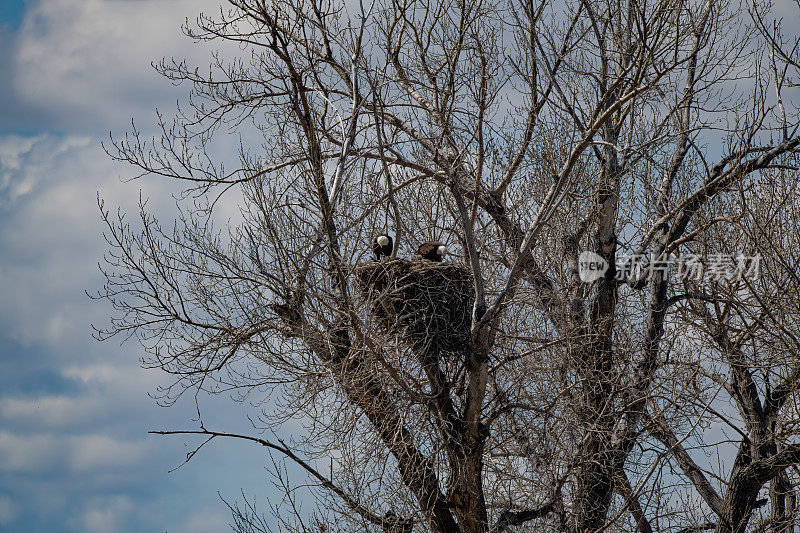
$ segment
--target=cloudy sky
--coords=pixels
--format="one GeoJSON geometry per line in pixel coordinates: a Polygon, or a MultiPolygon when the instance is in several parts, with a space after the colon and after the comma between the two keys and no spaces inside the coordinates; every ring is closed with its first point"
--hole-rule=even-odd
{"type": "MultiPolygon", "coordinates": [[[[164,377],[138,368],[139,350],[135,344],[99,343],[91,339],[90,323],[103,324],[109,306],[88,299],[84,291],[99,288],[102,282],[97,266],[105,248],[96,199],[99,190],[109,206],[134,207],[140,192],[169,213],[169,185],[153,180],[124,182],[131,170],[110,160],[99,144],[110,132],[124,133],[133,117],[145,132],[153,122],[155,107],[169,113],[184,90],[157,77],[149,63],[165,56],[184,57],[197,66],[207,64],[211,50],[182,36],[179,28],[186,18],[193,19],[202,10],[213,10],[217,0],[0,0],[0,532],[223,532],[230,518],[220,498],[237,499],[242,491],[261,500],[274,496],[265,468],[269,461],[261,451],[246,443],[220,442],[205,448],[190,463],[171,473],[195,440],[147,435],[149,429],[194,427],[192,399],[169,409],[159,408],[148,396],[164,377]]],[[[225,398],[200,398],[207,426],[225,430],[246,428],[246,410],[225,398]]],[[[779,2],[778,14],[794,6],[779,2]]],[[[786,21],[799,24],[795,14],[786,21]]]]}
{"type": "MultiPolygon", "coordinates": [[[[139,369],[136,344],[98,343],[91,339],[90,323],[102,324],[110,309],[103,303],[90,301],[83,292],[101,287],[97,264],[104,250],[96,198],[99,190],[109,205],[131,208],[140,192],[169,207],[168,185],[154,181],[123,182],[130,170],[108,159],[99,144],[110,132],[124,132],[133,116],[144,129],[153,122],[155,107],[170,112],[182,91],[155,75],[149,63],[164,56],[186,57],[197,64],[206,65],[210,50],[181,36],[180,24],[217,2],[192,0],[0,0],[0,375],[0,532],[224,531],[230,518],[217,492],[230,501],[244,492],[262,499],[271,496],[264,453],[242,442],[216,443],[174,473],[192,441],[181,437],[148,436],[149,429],[192,427],[193,405],[189,400],[170,409],[159,408],[147,395],[164,377],[139,369]]],[[[225,398],[200,398],[205,418],[218,429],[242,428],[246,422],[246,411],[225,398]]]]}

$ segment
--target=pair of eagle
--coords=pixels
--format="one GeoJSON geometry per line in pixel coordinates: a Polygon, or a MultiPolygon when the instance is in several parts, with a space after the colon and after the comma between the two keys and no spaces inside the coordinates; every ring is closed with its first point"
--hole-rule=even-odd
{"type": "MultiPolygon", "coordinates": [[[[438,241],[433,241],[422,244],[417,250],[416,255],[423,259],[436,262],[441,262],[447,253],[447,249],[445,245],[438,241]]],[[[382,257],[390,257],[393,249],[393,240],[390,235],[382,234],[375,237],[373,241],[373,251],[376,261],[380,261],[382,257]]]]}

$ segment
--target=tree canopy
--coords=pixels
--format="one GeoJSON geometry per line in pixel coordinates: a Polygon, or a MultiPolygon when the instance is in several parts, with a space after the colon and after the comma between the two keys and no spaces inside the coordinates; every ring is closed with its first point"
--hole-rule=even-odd
{"type": "Polygon", "coordinates": [[[117,312],[98,336],[130,335],[146,349],[145,363],[175,376],[162,398],[168,403],[187,391],[226,393],[260,403],[262,414],[249,435],[200,426],[166,432],[246,439],[305,469],[309,479],[289,480],[287,486],[315,483],[318,507],[311,520],[287,508],[272,518],[260,517],[251,502],[230,504],[238,531],[305,530],[465,533],[513,531],[790,532],[798,525],[800,340],[798,153],[800,116],[796,102],[800,40],[784,32],[775,10],[767,2],[690,1],[520,0],[229,0],[215,15],[201,15],[185,32],[196,40],[235,44],[235,53],[217,52],[207,70],[173,59],[156,65],[166,79],[191,85],[191,95],[171,120],[159,115],[160,136],[149,139],[135,129],[106,146],[111,157],[137,167],[142,178],[175,180],[185,185],[175,223],[165,226],[142,205],[136,224],[101,205],[109,247],[101,296],[112,301],[117,312]],[[211,222],[222,195],[237,197],[242,217],[221,229],[211,222]],[[442,241],[450,251],[442,264],[412,258],[425,241],[442,241]],[[394,237],[393,257],[374,262],[371,239],[383,232],[394,237]],[[289,420],[301,420],[306,432],[289,442],[266,437],[289,420]],[[213,147],[239,133],[238,159],[220,161],[213,147]]]}

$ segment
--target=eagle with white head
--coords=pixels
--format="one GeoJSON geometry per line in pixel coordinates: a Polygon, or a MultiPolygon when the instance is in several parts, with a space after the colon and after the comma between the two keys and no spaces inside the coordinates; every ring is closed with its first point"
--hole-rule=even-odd
{"type": "Polygon", "coordinates": [[[446,245],[438,241],[434,241],[430,242],[426,242],[419,247],[416,254],[423,259],[435,262],[442,262],[448,251],[446,245]]]}
{"type": "Polygon", "coordinates": [[[380,261],[382,257],[390,257],[393,249],[393,241],[392,237],[386,234],[379,234],[373,241],[373,251],[376,261],[380,261]]]}

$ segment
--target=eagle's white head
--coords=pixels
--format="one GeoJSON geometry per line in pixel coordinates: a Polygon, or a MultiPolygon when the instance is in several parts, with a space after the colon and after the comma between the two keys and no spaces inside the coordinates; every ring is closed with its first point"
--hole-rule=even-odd
{"type": "Polygon", "coordinates": [[[387,246],[389,243],[389,237],[385,235],[380,235],[377,239],[377,243],[381,246],[387,246]]]}
{"type": "Polygon", "coordinates": [[[444,258],[448,252],[448,250],[446,246],[444,245],[440,245],[437,249],[437,251],[440,257],[444,258]]]}

